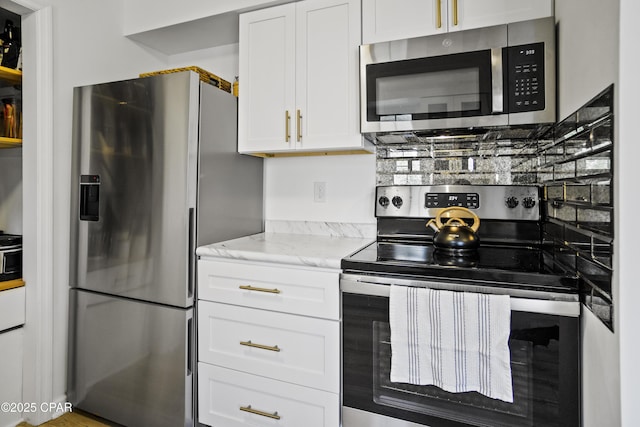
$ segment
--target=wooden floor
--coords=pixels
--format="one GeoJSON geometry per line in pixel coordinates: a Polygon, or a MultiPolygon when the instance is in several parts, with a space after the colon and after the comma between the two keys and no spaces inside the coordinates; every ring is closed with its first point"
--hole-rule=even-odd
{"type": "MultiPolygon", "coordinates": [[[[71,413],[67,413],[55,419],[40,425],[39,427],[112,427],[112,424],[106,424],[104,420],[101,421],[97,418],[85,413],[77,412],[73,412],[71,413]]],[[[22,422],[15,427],[35,427],[25,422],[22,422]]]]}

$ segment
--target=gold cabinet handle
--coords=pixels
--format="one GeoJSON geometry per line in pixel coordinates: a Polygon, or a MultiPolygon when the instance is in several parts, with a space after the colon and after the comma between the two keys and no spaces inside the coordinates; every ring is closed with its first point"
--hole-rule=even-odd
{"type": "Polygon", "coordinates": [[[290,142],[291,135],[290,134],[290,118],[291,118],[288,110],[286,110],[285,113],[285,139],[287,143],[290,142]]]}
{"type": "Polygon", "coordinates": [[[282,292],[279,289],[275,288],[272,289],[266,288],[255,287],[250,285],[241,285],[240,284],[239,289],[253,291],[271,293],[273,293],[278,294],[282,292]]]}
{"type": "Polygon", "coordinates": [[[441,17],[442,11],[441,0],[436,0],[437,9],[436,14],[436,28],[440,29],[442,26],[442,15],[441,17]]]}
{"type": "Polygon", "coordinates": [[[279,416],[277,411],[273,413],[270,413],[258,410],[252,408],[251,405],[247,405],[249,406],[238,408],[242,411],[248,412],[254,414],[266,417],[273,419],[280,420],[281,417],[279,416]]]}
{"type": "Polygon", "coordinates": [[[453,25],[456,26],[458,25],[458,0],[453,0],[453,25]]]}
{"type": "Polygon", "coordinates": [[[251,339],[248,341],[242,341],[241,340],[240,345],[256,348],[270,351],[279,352],[282,350],[277,345],[273,346],[269,346],[260,344],[252,343],[251,339]]]}
{"type": "Polygon", "coordinates": [[[301,121],[302,117],[301,112],[298,108],[296,115],[297,121],[296,125],[297,127],[297,142],[300,142],[302,138],[301,125],[301,121]]]}

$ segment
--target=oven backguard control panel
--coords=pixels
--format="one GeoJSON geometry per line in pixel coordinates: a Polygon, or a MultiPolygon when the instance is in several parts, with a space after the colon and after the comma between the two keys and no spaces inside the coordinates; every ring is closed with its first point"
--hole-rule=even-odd
{"type": "Polygon", "coordinates": [[[380,186],[376,188],[376,200],[375,213],[376,217],[432,218],[436,216],[441,209],[453,206],[461,206],[472,210],[482,219],[521,220],[538,221],[540,217],[540,189],[536,186],[482,186],[456,185],[414,186],[380,186]]]}

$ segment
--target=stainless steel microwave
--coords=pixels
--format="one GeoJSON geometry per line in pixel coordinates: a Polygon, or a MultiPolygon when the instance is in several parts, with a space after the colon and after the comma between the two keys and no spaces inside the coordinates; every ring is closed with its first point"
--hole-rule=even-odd
{"type": "Polygon", "coordinates": [[[556,81],[555,24],[553,17],[476,29],[360,46],[361,82],[361,133],[377,136],[381,134],[442,129],[462,129],[552,123],[556,121],[556,81]]]}

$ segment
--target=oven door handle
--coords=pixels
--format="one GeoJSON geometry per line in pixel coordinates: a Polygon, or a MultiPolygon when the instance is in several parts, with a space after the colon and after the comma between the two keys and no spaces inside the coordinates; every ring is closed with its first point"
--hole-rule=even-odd
{"type": "MultiPolygon", "coordinates": [[[[340,280],[340,288],[342,292],[374,296],[389,297],[391,285],[422,287],[441,290],[462,291],[485,293],[499,293],[497,292],[485,292],[496,288],[482,288],[482,286],[458,285],[442,282],[413,281],[409,280],[373,278],[362,276],[342,274],[340,280]]],[[[519,293],[527,297],[518,297],[510,295],[511,310],[515,311],[554,315],[568,317],[579,317],[581,310],[578,295],[536,291],[514,291],[510,290],[501,294],[519,293]]]]}

